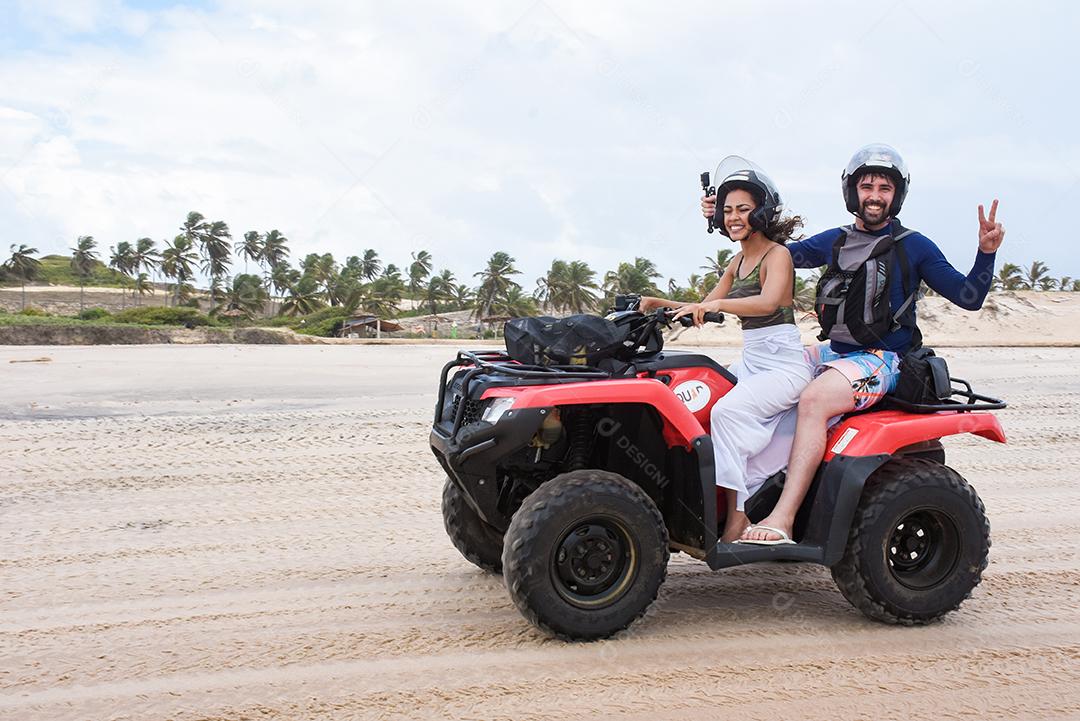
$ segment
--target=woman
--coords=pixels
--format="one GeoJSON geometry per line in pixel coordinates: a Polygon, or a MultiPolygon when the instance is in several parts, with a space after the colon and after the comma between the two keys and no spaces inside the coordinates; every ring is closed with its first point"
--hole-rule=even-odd
{"type": "MultiPolygon", "coordinates": [[[[719,231],[741,246],[714,288],[702,303],[678,303],[659,298],[643,298],[642,309],[678,306],[676,317],[689,316],[700,326],[704,312],[717,311],[739,316],[743,326],[743,358],[728,369],[738,378],[738,384],[715,404],[710,414],[717,485],[725,489],[727,513],[721,540],[736,543],[751,525],[743,509],[746,499],[771,475],[786,466],[794,430],[794,408],[811,375],[794,317],[794,266],[785,244],[803,223],[798,216],[781,219],[782,201],[772,181],[755,164],[733,155],[723,161],[717,170],[717,207],[723,209],[719,231]]],[[[753,541],[766,544],[793,543],[784,533],[779,541],[753,541]]]]}

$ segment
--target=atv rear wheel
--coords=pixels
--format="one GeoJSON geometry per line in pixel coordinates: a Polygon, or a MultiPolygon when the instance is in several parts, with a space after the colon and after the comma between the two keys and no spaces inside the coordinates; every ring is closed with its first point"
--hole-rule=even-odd
{"type": "Polygon", "coordinates": [[[930,622],[957,608],[978,584],[987,565],[990,544],[989,525],[981,499],[965,480],[951,468],[926,459],[904,458],[889,461],[868,479],[851,527],[844,556],[831,572],[842,594],[867,617],[887,623],[912,625],[930,622]]]}
{"type": "Polygon", "coordinates": [[[442,497],[442,510],[446,532],[453,544],[465,558],[483,570],[493,573],[499,573],[502,569],[503,534],[485,522],[467,502],[463,493],[448,477],[444,485],[442,497]]]}
{"type": "Polygon", "coordinates": [[[669,555],[667,530],[663,518],[653,501],[640,487],[617,474],[598,470],[579,470],[563,474],[547,482],[528,497],[516,513],[506,533],[503,555],[504,577],[511,596],[521,613],[538,628],[565,640],[592,640],[607,637],[631,625],[653,602],[664,579],[669,555]]]}

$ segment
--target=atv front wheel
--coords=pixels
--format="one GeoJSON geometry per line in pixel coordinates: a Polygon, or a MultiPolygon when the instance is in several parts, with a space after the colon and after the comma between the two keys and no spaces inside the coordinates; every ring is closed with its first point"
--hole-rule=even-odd
{"type": "Polygon", "coordinates": [[[912,625],[930,622],[957,608],[980,582],[982,570],[986,569],[990,544],[988,523],[982,501],[964,479],[951,468],[926,459],[904,458],[888,462],[869,477],[853,521],[844,556],[831,572],[842,594],[867,617],[887,623],[912,625]]]}
{"type": "Polygon", "coordinates": [[[541,630],[566,640],[593,640],[611,636],[642,616],[657,594],[664,579],[669,556],[667,528],[654,502],[640,487],[617,474],[598,470],[577,470],[555,477],[529,496],[515,514],[506,533],[503,554],[504,577],[512,599],[523,615],[541,630]]]}
{"type": "Polygon", "coordinates": [[[442,497],[442,510],[446,532],[453,544],[465,558],[483,570],[493,573],[499,573],[502,569],[503,535],[495,528],[486,523],[467,502],[463,493],[448,477],[445,482],[442,497]]]}

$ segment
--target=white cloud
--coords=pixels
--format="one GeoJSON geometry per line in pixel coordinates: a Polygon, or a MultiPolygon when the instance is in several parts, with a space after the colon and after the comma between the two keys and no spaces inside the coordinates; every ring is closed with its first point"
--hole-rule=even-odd
{"type": "Polygon", "coordinates": [[[1005,258],[1042,257],[1057,271],[1080,275],[1072,253],[1052,244],[1054,222],[1036,202],[1052,191],[1075,203],[1080,151],[1070,129],[1076,101],[1060,91],[1064,68],[1075,67],[1078,56],[1065,19],[1051,27],[1009,14],[1009,43],[985,43],[1005,30],[992,7],[969,10],[917,2],[875,8],[852,2],[830,6],[525,2],[453,8],[434,2],[396,6],[225,0],[206,10],[181,7],[148,13],[103,0],[94,3],[24,4],[18,22],[44,40],[4,56],[0,68],[0,176],[12,196],[2,209],[13,226],[45,252],[64,250],[77,234],[93,234],[106,245],[140,236],[169,237],[190,209],[227,221],[238,238],[247,229],[281,228],[293,241],[294,256],[326,250],[341,258],[371,246],[400,266],[422,246],[465,279],[496,249],[517,256],[529,287],[555,255],[584,258],[600,273],[637,254],[654,258],[665,275],[686,278],[723,239],[705,234],[697,208],[697,174],[731,151],[747,155],[767,168],[812,231],[846,222],[838,192],[838,172],[854,148],[873,139],[891,142],[908,154],[916,180],[905,221],[929,233],[961,268],[973,250],[973,202],[1000,193],[1010,231],[1005,258]]]}

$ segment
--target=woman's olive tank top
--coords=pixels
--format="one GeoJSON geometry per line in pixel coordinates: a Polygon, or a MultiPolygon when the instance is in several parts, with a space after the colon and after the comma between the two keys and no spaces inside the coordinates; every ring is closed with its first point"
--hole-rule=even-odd
{"type": "MultiPolygon", "coordinates": [[[[762,291],[760,279],[760,267],[765,258],[772,249],[770,248],[762,257],[751,273],[744,278],[739,278],[743,259],[741,255],[732,285],[727,297],[732,299],[760,295],[762,291]]],[[[784,324],[795,324],[794,311],[793,306],[780,306],[772,313],[766,316],[738,316],[744,330],[768,327],[784,324]]]]}

